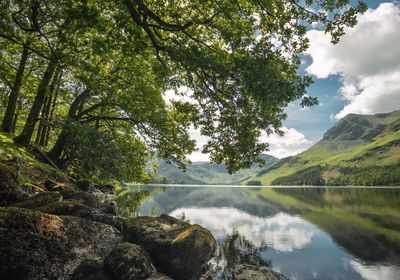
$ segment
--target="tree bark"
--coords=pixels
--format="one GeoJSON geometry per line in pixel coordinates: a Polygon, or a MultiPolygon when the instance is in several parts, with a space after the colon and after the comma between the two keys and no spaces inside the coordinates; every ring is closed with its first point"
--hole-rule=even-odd
{"type": "Polygon", "coordinates": [[[3,132],[9,133],[13,133],[13,128],[14,122],[16,115],[16,108],[21,86],[26,63],[28,56],[28,48],[24,46],[23,49],[18,69],[16,74],[13,88],[11,90],[10,95],[8,101],[7,108],[3,120],[1,128],[3,132]]]}
{"type": "Polygon", "coordinates": [[[15,142],[25,146],[29,145],[37,122],[40,114],[41,109],[47,93],[49,84],[54,73],[57,63],[57,59],[54,55],[50,60],[45,71],[37,91],[36,96],[30,111],[25,125],[21,134],[14,138],[15,142]]]}
{"type": "Polygon", "coordinates": [[[49,117],[51,108],[53,101],[53,96],[56,89],[56,86],[59,81],[59,76],[60,70],[58,67],[54,75],[52,80],[46,97],[41,111],[41,115],[35,141],[35,145],[36,144],[40,146],[44,146],[46,132],[49,125],[49,117]]]}
{"type": "MultiPolygon", "coordinates": [[[[66,130],[66,126],[64,125],[60,134],[56,142],[51,150],[49,151],[48,156],[52,161],[58,165],[60,159],[66,143],[68,135],[66,130]]],[[[69,109],[68,114],[66,119],[75,120],[77,119],[77,115],[80,107],[82,103],[84,103],[87,98],[88,98],[90,94],[90,90],[86,89],[73,101],[69,109]]]]}

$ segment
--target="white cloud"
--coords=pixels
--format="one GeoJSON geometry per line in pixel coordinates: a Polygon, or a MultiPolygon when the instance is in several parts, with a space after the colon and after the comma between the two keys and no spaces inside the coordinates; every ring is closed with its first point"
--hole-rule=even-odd
{"type": "Polygon", "coordinates": [[[285,252],[291,252],[302,248],[311,242],[311,240],[315,233],[310,228],[310,224],[299,217],[290,215],[285,213],[279,213],[271,217],[257,217],[235,208],[218,208],[211,207],[207,208],[179,208],[170,213],[170,215],[178,218],[185,214],[185,218],[190,220],[190,222],[199,224],[210,230],[213,235],[219,240],[236,231],[247,239],[258,245],[264,243],[278,251],[285,252]]]}
{"type": "Polygon", "coordinates": [[[331,37],[322,31],[312,30],[307,33],[310,43],[310,48],[305,52],[313,58],[312,64],[307,68],[307,72],[320,78],[326,78],[332,75],[338,75],[342,77],[343,85],[339,91],[348,103],[335,117],[341,118],[350,113],[371,114],[381,112],[387,112],[400,109],[400,12],[400,8],[392,3],[382,3],[375,10],[369,9],[365,14],[358,17],[358,24],[353,28],[345,28],[346,33],[338,44],[334,45],[330,43],[331,37]]]}
{"type": "Polygon", "coordinates": [[[289,156],[295,155],[305,150],[312,145],[312,141],[308,140],[305,135],[293,128],[289,128],[283,127],[282,130],[284,132],[284,136],[280,136],[277,134],[273,134],[268,136],[263,132],[261,136],[261,141],[269,143],[269,152],[267,153],[279,158],[283,158],[289,156]]]}
{"type": "Polygon", "coordinates": [[[208,138],[200,134],[200,130],[192,127],[189,131],[190,135],[192,139],[196,140],[196,145],[197,151],[193,152],[190,156],[189,154],[189,158],[192,162],[201,161],[210,161],[209,156],[208,154],[205,154],[201,152],[203,148],[203,147],[207,142],[208,138]]]}
{"type": "MultiPolygon", "coordinates": [[[[305,135],[293,128],[289,128],[283,127],[284,136],[280,136],[277,134],[273,134],[268,136],[264,133],[261,134],[260,142],[265,142],[269,144],[269,150],[267,153],[274,156],[278,158],[283,158],[289,156],[295,155],[305,150],[312,145],[313,142],[307,139],[305,135]]],[[[198,129],[191,128],[189,132],[192,139],[196,140],[197,146],[198,151],[193,152],[189,157],[192,162],[201,161],[210,161],[208,154],[203,154],[201,151],[203,147],[207,142],[207,137],[201,135],[198,129]]]]}

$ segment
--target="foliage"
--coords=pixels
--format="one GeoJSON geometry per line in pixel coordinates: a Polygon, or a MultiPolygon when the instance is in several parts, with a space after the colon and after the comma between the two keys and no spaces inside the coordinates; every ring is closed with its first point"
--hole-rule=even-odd
{"type": "Polygon", "coordinates": [[[261,133],[280,132],[281,122],[286,116],[283,110],[292,101],[300,99],[303,107],[316,104],[317,100],[304,94],[312,79],[298,75],[299,53],[307,48],[306,28],[312,23],[320,22],[325,31],[332,34],[333,42],[337,42],[345,26],[356,25],[356,14],[367,10],[363,2],[351,8],[348,0],[300,1],[295,0],[219,1],[175,1],[109,0],[69,1],[39,0],[20,1],[12,0],[0,3],[0,102],[11,105],[6,120],[18,136],[15,140],[29,147],[33,140],[57,165],[65,167],[70,163],[89,175],[110,178],[128,178],[139,181],[148,180],[142,171],[148,154],[155,153],[166,162],[174,162],[182,168],[188,161],[187,155],[195,150],[195,143],[189,136],[189,128],[196,127],[209,139],[203,151],[210,153],[211,159],[217,163],[224,163],[230,173],[263,161],[257,156],[269,146],[259,141],[261,133]],[[168,89],[184,98],[165,102],[164,94],[168,89]],[[25,66],[20,58],[23,50],[29,51],[25,66]],[[22,67],[25,71],[18,80],[17,69],[22,67]],[[11,92],[17,102],[12,104],[11,92]]]}
{"type": "Polygon", "coordinates": [[[67,159],[74,159],[74,166],[83,174],[93,174],[102,179],[111,179],[147,181],[148,178],[143,167],[146,163],[149,156],[145,146],[142,142],[128,134],[122,134],[116,135],[112,138],[98,131],[94,128],[75,123],[69,123],[67,130],[69,136],[65,148],[65,155],[67,159]]]}

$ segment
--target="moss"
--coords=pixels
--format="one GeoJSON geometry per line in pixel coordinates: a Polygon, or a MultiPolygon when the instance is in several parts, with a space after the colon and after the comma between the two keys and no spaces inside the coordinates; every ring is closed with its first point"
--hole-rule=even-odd
{"type": "Polygon", "coordinates": [[[2,188],[13,189],[17,189],[19,185],[19,180],[16,169],[2,163],[0,163],[0,178],[1,186],[2,188]]]}

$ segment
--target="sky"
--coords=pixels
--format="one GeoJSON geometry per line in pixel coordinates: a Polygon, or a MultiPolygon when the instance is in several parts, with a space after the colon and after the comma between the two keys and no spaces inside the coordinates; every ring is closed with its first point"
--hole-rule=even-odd
{"type": "MultiPolygon", "coordinates": [[[[369,7],[368,12],[358,16],[358,24],[352,28],[345,29],[346,33],[336,45],[330,44],[330,36],[317,29],[313,29],[306,32],[310,42],[308,50],[302,56],[302,64],[300,72],[311,75],[314,81],[307,91],[309,95],[318,97],[319,105],[305,109],[300,107],[299,102],[295,102],[286,107],[287,118],[283,123],[284,137],[262,135],[262,140],[266,140],[270,145],[268,153],[276,157],[281,158],[298,154],[322,139],[324,132],[342,118],[349,113],[370,114],[389,112],[400,109],[400,1],[387,1],[371,0],[366,2],[369,7]]],[[[207,141],[196,130],[192,130],[191,135],[196,140],[200,149],[207,141]]],[[[198,151],[188,157],[193,161],[208,161],[208,156],[198,151]]]]}

